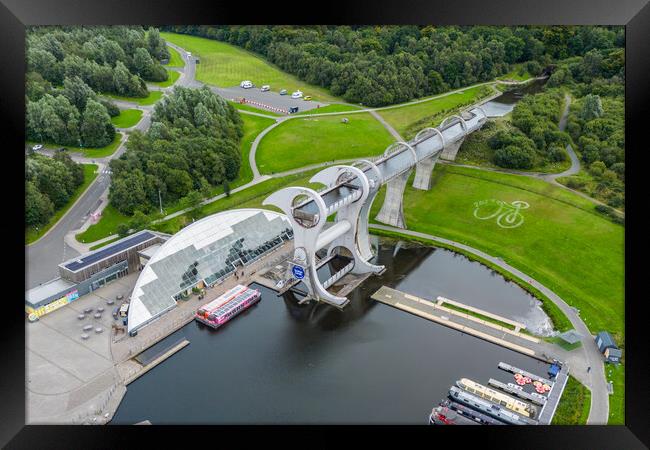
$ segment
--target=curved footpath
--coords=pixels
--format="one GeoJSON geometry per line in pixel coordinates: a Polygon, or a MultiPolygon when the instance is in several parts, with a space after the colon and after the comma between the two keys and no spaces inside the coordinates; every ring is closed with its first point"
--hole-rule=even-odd
{"type": "Polygon", "coordinates": [[[582,348],[566,353],[565,361],[570,366],[571,374],[591,390],[591,405],[587,424],[607,424],[609,411],[609,397],[605,375],[603,358],[596,346],[590,331],[572,307],[550,289],[530,277],[499,258],[494,257],[474,248],[458,242],[424,233],[408,230],[377,224],[369,224],[370,228],[398,233],[404,235],[428,240],[455,247],[484,259],[519,278],[540,291],[556,304],[568,318],[576,331],[581,335],[582,348]],[[591,367],[591,371],[587,372],[587,367],[591,367]]]}

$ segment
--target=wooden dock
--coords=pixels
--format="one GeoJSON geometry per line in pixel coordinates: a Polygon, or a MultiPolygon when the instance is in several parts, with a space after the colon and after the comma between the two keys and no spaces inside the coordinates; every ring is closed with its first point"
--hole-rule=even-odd
{"type": "Polygon", "coordinates": [[[488,384],[501,390],[509,394],[528,401],[537,405],[542,406],[546,403],[546,397],[537,397],[530,394],[522,390],[517,389],[504,383],[494,379],[490,378],[488,384]]]}
{"type": "Polygon", "coordinates": [[[370,297],[380,302],[415,315],[487,341],[532,357],[545,362],[549,362],[547,358],[537,353],[532,349],[513,341],[518,340],[525,340],[539,342],[537,338],[517,332],[463,313],[439,306],[435,303],[388,287],[384,285],[370,297]],[[455,319],[442,315],[443,312],[451,315],[455,319]],[[472,322],[470,326],[463,322],[472,322]],[[510,336],[510,340],[506,340],[506,336],[510,336]]]}
{"type": "Polygon", "coordinates": [[[530,378],[535,381],[539,381],[553,387],[554,383],[553,381],[547,379],[519,368],[515,367],[501,361],[498,365],[499,369],[515,374],[516,373],[520,373],[530,378]]]}

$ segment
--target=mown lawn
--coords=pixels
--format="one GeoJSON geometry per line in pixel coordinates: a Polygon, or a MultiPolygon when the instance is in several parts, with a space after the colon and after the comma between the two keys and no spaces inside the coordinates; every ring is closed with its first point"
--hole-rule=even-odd
{"type": "Polygon", "coordinates": [[[149,91],[148,97],[128,97],[107,93],[100,94],[111,99],[124,101],[128,102],[132,102],[143,106],[150,105],[156,102],[161,98],[163,93],[160,91],[149,91]]]}
{"type": "Polygon", "coordinates": [[[84,243],[90,243],[106,237],[117,232],[117,228],[120,223],[127,223],[131,218],[122,214],[109,204],[104,209],[98,223],[92,225],[84,232],[80,233],[75,236],[78,241],[84,243]]]}
{"type": "Polygon", "coordinates": [[[95,179],[98,175],[96,171],[98,166],[94,164],[82,164],[84,173],[84,182],[78,187],[65,206],[55,212],[49,222],[45,225],[37,229],[29,227],[26,231],[26,244],[31,244],[39,239],[50,229],[56,224],[61,217],[65,214],[81,195],[95,179]]]}
{"type": "Polygon", "coordinates": [[[591,393],[588,388],[583,385],[576,379],[573,376],[569,375],[565,389],[555,412],[551,425],[585,425],[589,416],[591,397],[591,393]]]}
{"type": "Polygon", "coordinates": [[[238,110],[247,111],[268,115],[273,116],[284,116],[284,114],[277,113],[263,108],[259,108],[251,105],[238,103],[239,102],[234,102],[230,100],[226,100],[231,104],[238,110]]]}
{"type": "Polygon", "coordinates": [[[238,86],[244,80],[250,80],[257,86],[270,85],[272,91],[278,92],[282,89],[286,89],[290,92],[300,89],[306,95],[311,95],[315,100],[326,101],[335,101],[334,97],[323,88],[310,85],[293,76],[288,74],[259,56],[240,48],[220,41],[194,36],[163,32],[161,36],[166,40],[181,47],[187,51],[200,58],[200,63],[196,65],[196,80],[222,87],[238,86]]]}
{"type": "MultiPolygon", "coordinates": [[[[431,191],[422,191],[407,187],[404,198],[405,219],[409,229],[451,239],[484,251],[493,256],[498,257],[544,284],[571,305],[579,309],[582,318],[593,333],[606,329],[615,335],[618,342],[624,342],[624,259],[623,254],[624,228],[604,218],[595,212],[593,203],[565,190],[536,179],[438,164],[434,171],[431,191]],[[530,208],[520,211],[525,220],[521,226],[514,228],[501,228],[495,219],[481,220],[474,217],[475,203],[492,199],[512,202],[517,200],[527,202],[530,208]]],[[[371,218],[375,217],[383,201],[384,193],[383,188],[374,203],[371,218]]],[[[482,206],[480,214],[491,206],[482,206]]]]}
{"type": "Polygon", "coordinates": [[[256,154],[258,167],[261,173],[275,173],[312,164],[342,159],[355,158],[381,154],[394,139],[377,120],[368,113],[360,113],[348,116],[349,123],[343,123],[340,116],[313,117],[288,120],[269,132],[261,141],[256,154]]]}
{"type": "Polygon", "coordinates": [[[408,140],[415,136],[417,132],[426,127],[433,127],[438,125],[453,110],[475,103],[480,99],[489,96],[493,91],[490,87],[485,85],[466,89],[456,93],[446,95],[424,102],[406,106],[379,110],[378,113],[399,132],[402,136],[408,140]]]}
{"type": "Polygon", "coordinates": [[[529,79],[533,77],[527,70],[522,67],[522,64],[516,64],[511,71],[497,78],[497,79],[505,81],[524,81],[529,79]]]}
{"type": "Polygon", "coordinates": [[[625,369],[624,364],[620,364],[617,366],[610,364],[605,364],[605,373],[607,381],[611,381],[613,384],[613,394],[609,396],[609,413],[608,424],[613,425],[624,425],[625,417],[625,369]]]}
{"type": "Polygon", "coordinates": [[[180,77],[180,73],[174,70],[167,70],[168,74],[168,79],[164,81],[156,82],[147,82],[150,84],[161,87],[168,87],[175,83],[178,79],[180,77]]]}
{"type": "Polygon", "coordinates": [[[181,67],[181,68],[185,66],[185,62],[183,58],[181,57],[180,53],[173,48],[169,46],[167,47],[168,49],[170,54],[170,58],[168,63],[165,67],[181,67]]]}
{"type": "MultiPolygon", "coordinates": [[[[113,142],[106,146],[102,147],[85,147],[67,146],[46,142],[38,142],[38,143],[43,144],[45,149],[57,149],[62,147],[67,149],[72,152],[80,153],[87,158],[101,158],[112,155],[116,150],[118,148],[123,135],[121,132],[116,132],[113,142]]],[[[26,141],[26,145],[33,147],[37,142],[31,141],[26,141]]]]}
{"type": "Polygon", "coordinates": [[[353,105],[339,104],[332,104],[319,108],[313,109],[306,111],[301,111],[297,113],[294,113],[294,115],[307,115],[320,114],[340,112],[346,112],[358,110],[363,109],[362,107],[353,105]]]}
{"type": "Polygon", "coordinates": [[[120,111],[120,115],[111,118],[111,121],[115,127],[120,128],[128,128],[133,126],[137,124],[140,120],[142,116],[143,112],[138,109],[125,109],[120,111]]]}
{"type": "Polygon", "coordinates": [[[253,115],[241,114],[244,126],[243,127],[244,134],[241,140],[240,144],[242,160],[238,179],[234,181],[230,187],[234,187],[245,184],[253,179],[253,174],[249,162],[249,156],[252,143],[257,135],[266,128],[272,125],[275,121],[271,119],[253,115]]]}

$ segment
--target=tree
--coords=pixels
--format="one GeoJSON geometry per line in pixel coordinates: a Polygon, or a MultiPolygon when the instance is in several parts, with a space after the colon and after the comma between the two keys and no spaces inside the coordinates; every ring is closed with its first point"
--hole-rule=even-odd
{"type": "Polygon", "coordinates": [[[115,130],[108,113],[103,105],[96,101],[89,99],[83,114],[81,129],[82,140],[85,146],[90,147],[102,147],[108,145],[113,141],[115,134],[115,130]]]}
{"type": "Polygon", "coordinates": [[[76,107],[80,112],[84,110],[89,99],[96,100],[97,97],[95,93],[82,79],[77,76],[70,78],[65,78],[64,83],[63,95],[68,99],[70,103],[76,107]]]}
{"type": "Polygon", "coordinates": [[[506,147],[496,150],[494,156],[494,163],[501,167],[519,169],[529,169],[533,167],[535,156],[534,152],[528,148],[520,148],[514,145],[510,145],[506,147]]]}
{"type": "Polygon", "coordinates": [[[27,227],[36,227],[47,223],[53,214],[54,207],[50,199],[45,195],[41,193],[33,182],[26,182],[25,197],[25,222],[27,227]]]}
{"type": "Polygon", "coordinates": [[[223,185],[223,189],[226,196],[226,197],[230,197],[230,191],[231,193],[230,186],[227,180],[224,180],[223,185]]]}
{"type": "Polygon", "coordinates": [[[118,225],[116,229],[116,230],[119,237],[126,237],[130,231],[130,227],[128,223],[123,222],[119,224],[118,225]]]}
{"type": "Polygon", "coordinates": [[[603,115],[603,110],[601,98],[597,95],[590,94],[584,97],[583,104],[581,112],[581,117],[585,120],[591,120],[599,117],[603,115]]]}

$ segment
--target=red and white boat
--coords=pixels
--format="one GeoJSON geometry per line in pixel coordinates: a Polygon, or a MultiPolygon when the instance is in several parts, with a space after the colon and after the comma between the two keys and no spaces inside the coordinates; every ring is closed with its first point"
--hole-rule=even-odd
{"type": "Polygon", "coordinates": [[[200,307],[197,311],[195,315],[196,320],[209,326],[216,329],[223,325],[229,320],[256,303],[261,299],[261,292],[243,285],[237,285],[216,299],[200,307]]]}

